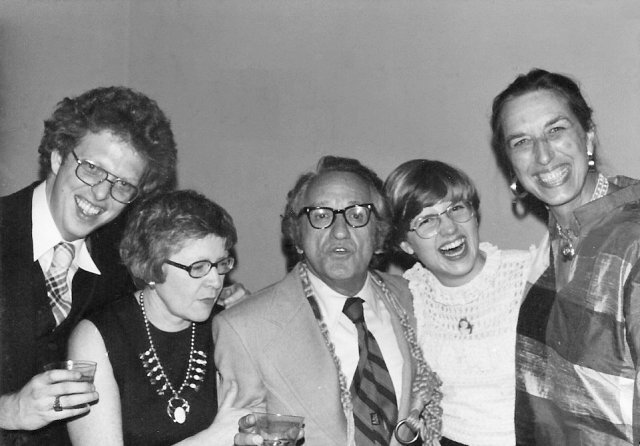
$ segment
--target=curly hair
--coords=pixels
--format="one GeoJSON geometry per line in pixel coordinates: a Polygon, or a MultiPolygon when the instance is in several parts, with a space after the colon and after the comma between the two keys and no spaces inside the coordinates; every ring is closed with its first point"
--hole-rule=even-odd
{"type": "Polygon", "coordinates": [[[64,158],[79,145],[83,137],[89,132],[96,133],[107,130],[133,146],[138,153],[147,163],[147,168],[139,186],[142,196],[176,188],[176,166],[177,150],[169,120],[154,100],[141,93],[125,87],[100,87],[86,92],[74,98],[66,98],[59,102],[51,117],[44,122],[44,132],[38,150],[40,157],[40,176],[46,178],[51,171],[50,154],[56,150],[64,158]]]}
{"type": "Polygon", "coordinates": [[[478,221],[480,217],[479,210],[480,200],[478,192],[472,181],[463,171],[443,162],[424,159],[415,159],[404,163],[397,167],[387,178],[384,185],[384,191],[389,203],[391,211],[391,228],[387,241],[388,250],[399,250],[400,243],[405,240],[411,221],[426,207],[432,206],[444,199],[452,201],[467,201],[471,203],[478,221]]]}
{"type": "Polygon", "coordinates": [[[342,172],[356,174],[369,188],[375,209],[374,213],[375,217],[374,221],[376,226],[375,237],[375,252],[381,252],[390,226],[389,221],[389,208],[383,193],[383,183],[376,173],[355,159],[333,156],[324,156],[319,161],[314,171],[305,173],[300,176],[291,190],[287,193],[287,201],[281,224],[281,231],[283,235],[285,248],[290,251],[301,244],[300,235],[301,237],[299,213],[302,207],[306,192],[310,185],[321,175],[331,172],[342,172]]]}
{"type": "Polygon", "coordinates": [[[582,128],[586,132],[596,129],[593,120],[593,112],[583,96],[577,83],[567,76],[537,68],[533,68],[527,74],[521,74],[504,90],[493,99],[492,112],[490,122],[492,133],[491,145],[499,166],[508,178],[513,176],[512,168],[507,155],[502,125],[502,113],[506,103],[510,100],[528,93],[543,90],[550,91],[565,99],[569,108],[576,117],[582,128]]]}
{"type": "Polygon", "coordinates": [[[225,249],[230,250],[237,242],[237,234],[232,218],[222,207],[200,194],[192,190],[180,190],[152,196],[138,203],[130,214],[120,246],[120,254],[123,262],[137,281],[162,283],[166,278],[162,270],[163,263],[181,249],[187,241],[201,239],[210,235],[215,235],[225,239],[225,249]]]}

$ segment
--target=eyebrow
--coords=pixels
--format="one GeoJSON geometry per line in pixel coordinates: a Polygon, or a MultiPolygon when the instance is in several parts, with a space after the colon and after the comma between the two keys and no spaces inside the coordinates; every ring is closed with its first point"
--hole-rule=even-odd
{"type": "MultiPolygon", "coordinates": [[[[553,118],[546,122],[544,125],[545,128],[556,124],[561,121],[565,120],[572,124],[574,123],[570,118],[564,115],[560,115],[553,118]]],[[[506,141],[508,142],[514,139],[529,135],[525,132],[519,132],[504,136],[506,141]]]]}

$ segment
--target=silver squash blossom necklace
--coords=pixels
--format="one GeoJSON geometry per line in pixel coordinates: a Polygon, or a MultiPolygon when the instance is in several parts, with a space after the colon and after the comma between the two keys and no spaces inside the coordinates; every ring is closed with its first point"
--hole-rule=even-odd
{"type": "Polygon", "coordinates": [[[188,387],[197,391],[202,383],[205,373],[207,361],[206,355],[201,351],[194,350],[195,331],[196,325],[192,321],[191,330],[190,348],[186,374],[185,378],[177,391],[175,389],[169,380],[160,361],[152,338],[144,304],[144,295],[142,291],[140,294],[140,304],[144,321],[146,332],[150,347],[147,351],[139,355],[140,359],[152,386],[154,386],[157,394],[163,396],[167,393],[171,393],[166,410],[167,414],[174,423],[183,424],[190,410],[190,404],[181,394],[184,389],[188,387]]]}

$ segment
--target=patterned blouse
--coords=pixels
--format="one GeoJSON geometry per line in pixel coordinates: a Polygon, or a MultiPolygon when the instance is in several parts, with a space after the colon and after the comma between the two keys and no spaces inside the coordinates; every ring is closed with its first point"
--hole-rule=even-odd
{"type": "MultiPolygon", "coordinates": [[[[517,358],[516,434],[519,445],[563,446],[568,445],[596,446],[637,445],[639,440],[640,401],[637,389],[638,361],[640,345],[640,183],[624,177],[608,179],[613,186],[607,196],[583,205],[575,213],[580,229],[568,283],[556,292],[554,259],[548,244],[545,248],[549,266],[529,290],[521,307],[518,323],[517,358]]],[[[552,215],[549,226],[553,241],[555,222],[552,215]]]]}

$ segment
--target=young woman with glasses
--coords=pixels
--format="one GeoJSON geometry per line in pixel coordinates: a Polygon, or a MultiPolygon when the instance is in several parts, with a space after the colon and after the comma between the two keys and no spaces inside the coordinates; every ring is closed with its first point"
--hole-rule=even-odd
{"type": "Polygon", "coordinates": [[[409,282],[417,323],[417,336],[426,358],[442,380],[443,436],[441,446],[473,445],[514,446],[515,353],[516,321],[534,251],[499,250],[495,245],[479,242],[479,198],[475,187],[465,173],[443,162],[419,159],[403,163],[392,172],[385,182],[385,192],[391,206],[392,220],[389,247],[413,256],[418,262],[403,274],[409,282]]]}
{"type": "MultiPolygon", "coordinates": [[[[237,390],[234,386],[218,407],[211,327],[212,314],[222,289],[225,276],[235,265],[229,251],[238,240],[232,219],[224,209],[194,191],[177,191],[155,196],[139,204],[131,214],[120,248],[122,260],[141,287],[131,298],[124,298],[78,324],[69,341],[69,357],[96,361],[95,387],[101,397],[88,414],[70,422],[68,428],[73,445],[156,445],[187,444],[228,445],[233,443],[239,419],[249,411],[231,408],[237,390]]],[[[117,181],[111,191],[116,192],[117,181]]],[[[128,197],[117,195],[124,200],[128,197]]]]}

